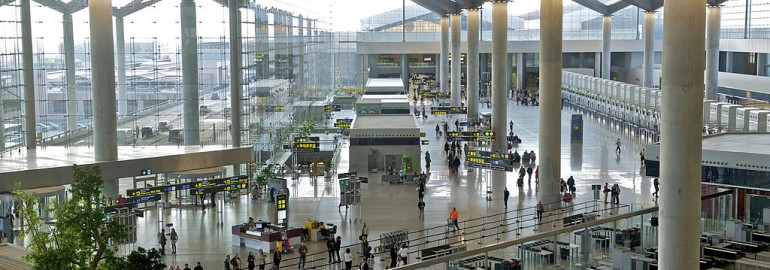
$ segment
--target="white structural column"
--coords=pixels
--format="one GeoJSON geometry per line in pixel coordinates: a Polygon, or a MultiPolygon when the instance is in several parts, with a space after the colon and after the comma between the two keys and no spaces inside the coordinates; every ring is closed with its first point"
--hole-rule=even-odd
{"type": "Polygon", "coordinates": [[[602,63],[601,70],[602,78],[606,79],[610,79],[611,69],[611,37],[612,15],[603,15],[603,26],[602,49],[602,63]]]}
{"type": "Polygon", "coordinates": [[[507,58],[507,1],[497,1],[493,2],[492,19],[492,98],[492,130],[495,134],[495,141],[492,146],[492,151],[506,152],[507,108],[506,86],[507,58]]]}
{"type": "Polygon", "coordinates": [[[526,88],[525,83],[526,78],[525,69],[524,53],[517,53],[516,56],[516,86],[517,90],[521,90],[526,88]]]}
{"type": "Polygon", "coordinates": [[[539,200],[545,205],[558,208],[560,199],[561,143],[561,79],[562,57],[562,31],[563,11],[562,0],[541,0],[541,16],[550,20],[540,20],[540,78],[539,82],[540,102],[539,112],[540,122],[538,138],[539,138],[540,182],[539,200]]]}
{"type": "Polygon", "coordinates": [[[654,58],[655,50],[654,46],[655,28],[655,11],[644,11],[644,49],[643,72],[643,87],[652,88],[654,84],[654,58]]]}
{"type": "Polygon", "coordinates": [[[461,14],[451,14],[451,59],[452,57],[451,66],[451,97],[450,101],[451,105],[455,107],[460,106],[462,99],[460,92],[461,80],[461,53],[460,49],[461,45],[461,14]]]}
{"type": "Polygon", "coordinates": [[[196,6],[194,0],[182,0],[180,6],[181,46],[182,54],[183,120],[184,124],[183,135],[183,141],[185,145],[196,145],[200,144],[199,97],[199,92],[198,63],[196,6]]]}
{"type": "Polygon", "coordinates": [[[405,93],[408,95],[409,89],[409,84],[410,80],[409,75],[409,67],[408,54],[401,54],[401,72],[402,80],[404,84],[405,93]]]}
{"type": "MultiPolygon", "coordinates": [[[[508,59],[507,48],[507,1],[496,0],[493,2],[492,15],[492,86],[491,92],[492,110],[492,121],[491,125],[495,140],[492,144],[492,151],[499,152],[506,152],[507,118],[507,89],[506,85],[509,74],[507,74],[508,59]]],[[[492,188],[495,190],[502,190],[505,186],[505,172],[501,171],[494,171],[492,174],[492,188]]]]}
{"type": "Polygon", "coordinates": [[[114,51],[112,29],[112,6],[110,0],[89,0],[90,36],[91,59],[92,91],[93,98],[92,107],[94,122],[94,148],[96,161],[112,161],[117,160],[117,139],[115,73],[114,51]]]}
{"type": "Polygon", "coordinates": [[[765,53],[757,53],[756,56],[756,60],[757,66],[756,75],[759,76],[766,76],[767,58],[767,54],[765,53]]]}
{"type": "Polygon", "coordinates": [[[24,98],[25,128],[26,132],[25,137],[25,142],[27,149],[34,149],[36,146],[36,125],[34,71],[32,45],[31,18],[31,13],[30,0],[21,0],[21,14],[22,46],[22,53],[24,88],[24,98]]]}
{"type": "Polygon", "coordinates": [[[67,131],[73,131],[78,129],[77,124],[77,87],[75,69],[75,63],[74,34],[72,16],[71,12],[65,11],[63,14],[63,40],[65,67],[66,93],[67,99],[66,105],[67,118],[67,131]]]}
{"type": "Polygon", "coordinates": [[[706,59],[705,98],[709,100],[717,100],[718,88],[719,56],[720,25],[721,15],[721,7],[717,5],[711,5],[707,7],[706,41],[706,59]]]}
{"type": "Polygon", "coordinates": [[[662,107],[660,169],[661,195],[660,202],[659,269],[698,269],[700,255],[699,242],[700,231],[692,227],[700,222],[701,196],[700,192],[694,192],[701,188],[702,106],[705,59],[705,37],[706,7],[702,0],[664,1],[664,26],[663,47],[666,51],[663,56],[662,107]]]}
{"type": "Polygon", "coordinates": [[[241,126],[241,101],[242,97],[241,92],[241,64],[240,15],[238,0],[229,0],[228,6],[229,14],[230,67],[231,115],[231,129],[232,147],[241,147],[241,138],[240,134],[241,126]]]}
{"type": "Polygon", "coordinates": [[[467,9],[467,41],[468,52],[466,57],[467,86],[467,100],[466,104],[468,109],[468,121],[475,122],[479,120],[479,54],[479,9],[467,9]]]}
{"type": "Polygon", "coordinates": [[[439,71],[436,76],[439,81],[440,92],[446,93],[449,85],[448,70],[449,60],[448,62],[449,46],[449,16],[441,16],[441,50],[439,66],[439,71]]]}
{"type": "Polygon", "coordinates": [[[115,16],[115,38],[117,69],[118,108],[118,114],[124,116],[128,114],[127,109],[126,73],[125,52],[124,21],[124,16],[115,16]]]}

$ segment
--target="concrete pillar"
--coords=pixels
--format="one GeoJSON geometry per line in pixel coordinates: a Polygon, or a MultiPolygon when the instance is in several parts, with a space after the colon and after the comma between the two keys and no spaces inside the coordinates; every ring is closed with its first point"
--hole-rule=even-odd
{"type": "Polygon", "coordinates": [[[603,18],[603,28],[602,51],[602,65],[601,70],[602,74],[602,78],[606,79],[610,79],[611,69],[611,36],[612,16],[606,14],[603,18]]]}
{"type": "Polygon", "coordinates": [[[757,68],[756,75],[759,76],[766,76],[767,72],[766,73],[767,61],[767,54],[765,53],[756,53],[756,58],[757,68]]]}
{"type": "Polygon", "coordinates": [[[405,93],[408,94],[409,90],[409,72],[408,65],[409,67],[408,58],[408,54],[402,54],[401,57],[401,74],[402,80],[404,84],[405,89],[405,93]]]}
{"type": "Polygon", "coordinates": [[[539,109],[540,123],[538,138],[539,138],[540,182],[539,199],[545,205],[558,207],[559,203],[551,204],[560,201],[561,141],[561,79],[562,57],[562,25],[563,11],[562,0],[541,0],[541,17],[550,19],[540,21],[540,78],[539,83],[540,105],[539,109]]]}
{"type": "Polygon", "coordinates": [[[124,24],[124,18],[118,15],[115,19],[115,38],[117,69],[118,106],[118,115],[123,116],[128,115],[127,108],[126,76],[125,49],[124,24]]]}
{"type": "Polygon", "coordinates": [[[228,6],[229,12],[229,23],[230,65],[230,78],[231,124],[231,131],[232,147],[241,147],[241,117],[242,113],[241,102],[242,97],[241,90],[241,60],[240,19],[239,2],[236,0],[229,0],[228,6]]]}
{"type": "Polygon", "coordinates": [[[492,130],[495,134],[495,141],[492,145],[492,151],[507,152],[506,144],[507,128],[507,100],[506,89],[507,55],[507,8],[508,4],[507,1],[493,1],[492,22],[492,99],[492,130]]]}
{"type": "Polygon", "coordinates": [[[183,118],[184,126],[183,133],[185,145],[196,145],[200,144],[199,97],[198,59],[196,5],[194,0],[182,0],[180,7],[180,12],[182,63],[183,111],[183,118]]]}
{"type": "MultiPolygon", "coordinates": [[[[497,0],[493,2],[492,13],[492,92],[491,90],[492,116],[491,123],[495,141],[492,144],[492,151],[499,152],[507,152],[506,144],[507,128],[507,89],[506,84],[508,75],[506,75],[508,63],[507,44],[507,18],[508,14],[507,10],[508,2],[497,0]]],[[[492,179],[493,189],[500,190],[504,188],[506,176],[505,172],[495,170],[492,174],[492,179]]]]}
{"type": "Polygon", "coordinates": [[[305,44],[306,46],[305,33],[305,20],[302,15],[299,15],[298,20],[298,36],[297,43],[298,50],[296,55],[297,59],[297,73],[298,73],[296,77],[298,81],[297,86],[300,89],[306,89],[305,62],[305,56],[306,51],[305,44]]]}
{"type": "Polygon", "coordinates": [[[489,86],[488,85],[489,81],[491,78],[491,74],[489,68],[489,54],[485,53],[481,53],[479,57],[480,67],[480,74],[483,76],[480,76],[482,85],[481,84],[481,89],[485,91],[489,91],[489,86]]]}
{"type": "Polygon", "coordinates": [[[517,90],[525,89],[526,87],[526,83],[525,85],[526,79],[525,68],[524,53],[517,53],[516,56],[516,76],[517,80],[516,85],[517,90]]]}
{"type": "Polygon", "coordinates": [[[438,75],[440,92],[446,93],[449,85],[448,70],[449,60],[448,62],[449,46],[449,17],[445,16],[441,16],[441,53],[439,62],[440,66],[438,75]]]}
{"type": "Polygon", "coordinates": [[[77,122],[78,113],[77,112],[77,89],[75,60],[74,37],[72,14],[66,11],[63,14],[63,40],[65,67],[66,93],[67,99],[66,105],[67,117],[67,128],[70,132],[78,129],[77,122]]]}
{"type": "Polygon", "coordinates": [[[112,31],[112,9],[111,0],[89,0],[90,35],[91,67],[93,99],[92,108],[94,123],[94,149],[96,162],[117,160],[117,132],[116,113],[115,70],[114,51],[112,31]]]}
{"type": "Polygon", "coordinates": [[[660,155],[661,173],[660,204],[659,269],[698,269],[700,255],[699,242],[700,231],[692,227],[700,222],[701,196],[700,192],[689,192],[700,190],[701,185],[702,109],[705,56],[705,37],[706,7],[702,0],[680,0],[678,1],[665,1],[664,31],[663,46],[666,50],[663,56],[662,106],[661,131],[661,151],[660,155]]]}
{"type": "Polygon", "coordinates": [[[451,106],[456,107],[460,106],[462,99],[460,90],[461,82],[461,49],[460,51],[461,40],[460,36],[461,30],[461,18],[460,14],[451,14],[451,55],[452,59],[451,64],[451,98],[450,100],[451,106]]]}
{"type": "Polygon", "coordinates": [[[725,64],[725,71],[728,72],[732,73],[733,71],[733,53],[729,51],[726,51],[725,53],[726,57],[725,64]]]}
{"type": "Polygon", "coordinates": [[[721,14],[721,7],[717,5],[713,6],[708,6],[707,11],[706,38],[706,69],[705,98],[711,100],[717,100],[718,88],[719,56],[719,41],[721,14]]]}
{"type": "Polygon", "coordinates": [[[467,86],[467,100],[466,104],[468,108],[468,113],[467,117],[469,121],[474,122],[479,120],[479,66],[479,51],[478,47],[479,43],[479,9],[467,9],[467,41],[468,52],[466,57],[467,86]]]}
{"type": "Polygon", "coordinates": [[[648,88],[652,88],[654,84],[654,55],[655,53],[654,44],[655,16],[655,11],[644,11],[644,49],[643,72],[643,86],[648,88]]]}
{"type": "Polygon", "coordinates": [[[21,19],[22,41],[22,56],[23,68],[24,94],[25,132],[25,142],[27,149],[34,149],[36,146],[36,129],[35,96],[34,71],[32,45],[31,20],[31,13],[30,0],[21,0],[21,19]]]}

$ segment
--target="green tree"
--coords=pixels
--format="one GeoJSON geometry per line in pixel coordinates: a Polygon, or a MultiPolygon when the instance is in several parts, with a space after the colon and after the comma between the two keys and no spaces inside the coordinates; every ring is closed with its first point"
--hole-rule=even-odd
{"type": "Polygon", "coordinates": [[[103,181],[99,167],[95,166],[74,166],[73,168],[73,180],[69,201],[50,205],[42,205],[39,199],[32,195],[20,191],[17,183],[16,199],[21,202],[20,216],[23,223],[20,237],[30,236],[29,253],[23,258],[28,262],[33,264],[35,269],[44,270],[75,269],[118,269],[106,266],[113,263],[106,263],[124,260],[116,256],[116,249],[110,246],[114,243],[120,243],[127,238],[127,229],[109,216],[104,209],[105,203],[101,191],[103,181]],[[36,210],[38,206],[47,207],[52,210],[57,221],[54,226],[40,226],[36,210]]]}
{"type": "Polygon", "coordinates": [[[147,250],[141,247],[139,247],[124,258],[115,258],[115,260],[107,260],[106,265],[106,269],[136,270],[162,270],[166,265],[162,262],[160,252],[154,248],[147,250]]]}

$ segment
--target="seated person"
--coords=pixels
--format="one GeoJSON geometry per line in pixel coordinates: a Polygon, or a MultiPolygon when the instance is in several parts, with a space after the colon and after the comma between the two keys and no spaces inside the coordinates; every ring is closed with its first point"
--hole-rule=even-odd
{"type": "MultiPolygon", "coordinates": [[[[320,223],[319,228],[319,233],[322,237],[323,240],[329,236],[329,231],[325,225],[323,224],[325,223],[320,223]]],[[[316,239],[319,240],[321,239],[316,239]]]]}

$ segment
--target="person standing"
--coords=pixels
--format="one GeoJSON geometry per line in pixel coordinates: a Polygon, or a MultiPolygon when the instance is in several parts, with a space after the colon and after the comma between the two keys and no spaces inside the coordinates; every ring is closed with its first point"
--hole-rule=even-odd
{"type": "Polygon", "coordinates": [[[360,257],[361,261],[359,265],[359,270],[369,270],[368,259],[369,258],[360,257]]]}
{"type": "Polygon", "coordinates": [[[160,255],[165,255],[165,246],[167,242],[167,238],[165,236],[165,229],[162,229],[161,232],[158,233],[158,240],[161,247],[160,253],[162,254],[160,255]]]}
{"type": "Polygon", "coordinates": [[[326,244],[328,255],[328,262],[326,263],[331,263],[335,261],[335,247],[334,249],[335,242],[334,238],[330,237],[326,240],[326,244]]]}
{"type": "Polygon", "coordinates": [[[505,209],[507,209],[507,204],[509,199],[510,193],[506,186],[504,192],[504,201],[505,209]]]}
{"type": "Polygon", "coordinates": [[[260,249],[257,256],[257,265],[259,266],[259,270],[264,270],[266,262],[266,256],[263,250],[261,249],[260,249]]]}
{"type": "Polygon", "coordinates": [[[341,244],[341,236],[337,236],[334,244],[334,248],[336,257],[336,261],[334,262],[338,263],[341,262],[340,254],[341,244]]]}
{"type": "Polygon", "coordinates": [[[616,149],[615,150],[617,155],[620,155],[621,153],[621,142],[619,138],[618,138],[615,144],[616,145],[616,149]]]}
{"type": "Polygon", "coordinates": [[[404,265],[406,265],[408,261],[408,247],[404,242],[398,252],[398,254],[402,261],[404,265]]]}
{"type": "Polygon", "coordinates": [[[574,194],[576,190],[575,185],[575,181],[573,177],[574,176],[570,176],[567,180],[568,191],[574,195],[574,194]]]}
{"type": "Polygon", "coordinates": [[[170,236],[172,247],[172,254],[176,254],[176,244],[178,240],[178,235],[174,228],[172,228],[171,231],[170,236]]]}
{"type": "Polygon", "coordinates": [[[369,229],[366,222],[363,223],[361,238],[360,240],[364,241],[368,241],[367,240],[369,229]]]}
{"type": "Polygon", "coordinates": [[[512,120],[509,122],[509,129],[512,133],[513,129],[514,124],[512,120]]]}
{"type": "Polygon", "coordinates": [[[256,259],[252,252],[249,252],[247,259],[247,266],[248,270],[254,270],[256,265],[255,266],[256,259]]]}
{"type": "Polygon", "coordinates": [[[609,192],[610,194],[610,189],[608,185],[609,184],[605,182],[604,189],[603,188],[604,198],[604,202],[606,205],[607,201],[607,199],[609,192]]]}
{"type": "Polygon", "coordinates": [[[641,165],[641,166],[645,166],[646,164],[645,156],[644,151],[644,149],[642,149],[640,153],[641,165]]]}
{"type": "Polygon", "coordinates": [[[458,223],[459,214],[455,207],[454,206],[450,213],[450,217],[449,217],[455,227],[456,228],[452,231],[460,230],[458,223]]]}
{"type": "Polygon", "coordinates": [[[531,182],[531,180],[533,172],[532,166],[528,166],[526,170],[528,178],[528,184],[532,183],[531,182]]]}
{"type": "Polygon", "coordinates": [[[197,262],[196,267],[195,266],[194,270],[203,270],[203,267],[202,267],[200,262],[197,262]]]}
{"type": "Polygon", "coordinates": [[[237,253],[235,253],[233,257],[230,261],[232,265],[234,270],[240,270],[241,264],[241,260],[237,253]]]}
{"type": "Polygon", "coordinates": [[[224,270],[229,270],[231,269],[230,262],[231,260],[230,255],[227,255],[226,258],[223,263],[224,263],[224,270]]]}
{"type": "Polygon", "coordinates": [[[658,197],[659,187],[659,178],[654,178],[653,183],[655,191],[652,195],[656,198],[658,197]]]}
{"type": "Polygon", "coordinates": [[[425,158],[426,167],[426,171],[429,171],[430,170],[430,166],[431,160],[430,153],[426,151],[425,158]]]}
{"type": "Polygon", "coordinates": [[[184,266],[183,270],[192,270],[187,263],[185,263],[185,268],[184,266]]]}
{"type": "Polygon", "coordinates": [[[344,255],[345,270],[351,270],[352,266],[353,256],[352,256],[350,248],[346,248],[346,251],[344,255]]]}
{"type": "Polygon", "coordinates": [[[542,219],[542,215],[544,211],[544,207],[542,203],[542,201],[539,201],[536,207],[536,211],[537,215],[538,223],[541,223],[542,219]]]}
{"type": "Polygon", "coordinates": [[[281,260],[281,252],[275,251],[277,252],[273,252],[273,266],[275,269],[279,269],[281,260]]]}
{"type": "Polygon", "coordinates": [[[306,261],[307,247],[306,247],[304,242],[301,242],[300,246],[298,250],[299,254],[299,258],[298,269],[304,269],[305,263],[306,261]]]}
{"type": "Polygon", "coordinates": [[[390,262],[390,268],[395,268],[398,261],[398,253],[399,249],[397,244],[393,244],[391,247],[389,252],[391,261],[390,262]]]}
{"type": "Polygon", "coordinates": [[[417,206],[418,206],[419,212],[419,218],[420,220],[424,220],[424,214],[425,202],[421,199],[420,199],[417,206]]]}

